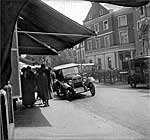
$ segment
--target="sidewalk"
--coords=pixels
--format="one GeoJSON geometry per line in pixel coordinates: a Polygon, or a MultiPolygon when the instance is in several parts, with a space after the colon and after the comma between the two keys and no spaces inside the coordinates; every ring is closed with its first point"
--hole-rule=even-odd
{"type": "Polygon", "coordinates": [[[15,113],[15,125],[16,123],[15,129],[14,140],[147,140],[141,135],[136,132],[112,122],[85,110],[79,109],[70,102],[69,102],[65,100],[52,99],[51,101],[50,99],[50,106],[48,107],[44,107],[34,106],[36,107],[30,109],[26,109],[20,104],[17,111],[15,113]]]}

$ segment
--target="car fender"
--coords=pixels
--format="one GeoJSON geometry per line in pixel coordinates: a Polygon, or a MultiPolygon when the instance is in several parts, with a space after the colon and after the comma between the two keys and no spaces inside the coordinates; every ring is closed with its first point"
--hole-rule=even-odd
{"type": "Polygon", "coordinates": [[[128,77],[128,82],[130,85],[131,80],[135,82],[136,82],[136,75],[132,75],[128,77]]]}
{"type": "Polygon", "coordinates": [[[71,87],[69,84],[65,83],[63,83],[63,87],[66,89],[71,87]]]}

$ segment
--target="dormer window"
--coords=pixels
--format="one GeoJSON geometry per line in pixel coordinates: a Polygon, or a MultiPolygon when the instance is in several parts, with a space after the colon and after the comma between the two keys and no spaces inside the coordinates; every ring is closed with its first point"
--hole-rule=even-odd
{"type": "Polygon", "coordinates": [[[103,9],[100,9],[99,14],[101,17],[103,14],[103,9]]]}
{"type": "Polygon", "coordinates": [[[88,17],[90,21],[92,18],[92,14],[88,14],[90,15],[88,17]]]}
{"type": "Polygon", "coordinates": [[[97,34],[99,31],[99,23],[95,23],[97,24],[94,24],[94,30],[97,34]]]}

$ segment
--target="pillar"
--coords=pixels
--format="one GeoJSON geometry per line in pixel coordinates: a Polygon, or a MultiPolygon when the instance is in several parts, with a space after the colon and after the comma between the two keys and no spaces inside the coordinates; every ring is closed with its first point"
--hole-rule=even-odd
{"type": "Polygon", "coordinates": [[[118,70],[119,68],[119,60],[118,51],[116,51],[115,54],[115,65],[118,70]]]}
{"type": "Polygon", "coordinates": [[[130,50],[131,59],[133,59],[134,58],[133,53],[133,49],[131,52],[130,50]]]}
{"type": "Polygon", "coordinates": [[[20,78],[19,65],[19,57],[18,44],[18,40],[17,27],[17,23],[14,31],[12,46],[11,53],[11,59],[12,63],[11,61],[12,67],[12,71],[11,75],[10,82],[12,86],[12,98],[15,99],[20,97],[21,95],[21,82],[20,78]]]}

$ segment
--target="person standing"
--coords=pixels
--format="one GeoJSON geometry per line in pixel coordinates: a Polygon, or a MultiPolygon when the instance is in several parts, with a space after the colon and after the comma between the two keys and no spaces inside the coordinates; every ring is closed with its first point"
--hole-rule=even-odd
{"type": "Polygon", "coordinates": [[[48,70],[48,68],[47,70],[44,64],[42,64],[40,70],[39,69],[38,80],[38,91],[40,96],[41,96],[43,103],[45,106],[49,106],[49,101],[48,103],[49,98],[49,94],[50,82],[50,74],[48,70]]]}
{"type": "Polygon", "coordinates": [[[26,107],[33,107],[33,106],[35,102],[35,94],[34,96],[35,88],[35,81],[33,72],[32,72],[30,67],[26,67],[28,68],[24,68],[22,69],[23,75],[21,75],[21,79],[22,93],[22,104],[26,107]]]}
{"type": "Polygon", "coordinates": [[[51,67],[48,67],[48,69],[50,73],[50,88],[49,92],[50,98],[51,99],[54,97],[53,92],[53,87],[54,81],[56,78],[56,76],[51,67]]]}

